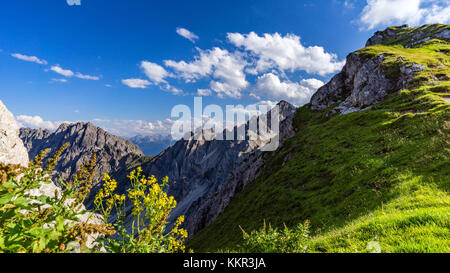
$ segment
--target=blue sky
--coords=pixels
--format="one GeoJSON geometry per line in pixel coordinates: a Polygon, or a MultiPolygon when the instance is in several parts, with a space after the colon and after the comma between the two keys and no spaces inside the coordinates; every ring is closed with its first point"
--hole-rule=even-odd
{"type": "Polygon", "coordinates": [[[16,0],[1,2],[0,19],[0,98],[23,126],[53,128],[63,121],[92,121],[114,133],[124,136],[161,133],[168,128],[171,108],[177,104],[193,105],[193,96],[203,94],[203,104],[234,105],[238,104],[273,103],[285,99],[297,105],[306,103],[313,92],[341,69],[347,54],[362,47],[373,32],[393,24],[449,23],[450,0],[374,0],[364,1],[341,0],[317,1],[281,0],[154,1],[132,0],[81,0],[81,5],[69,6],[65,0],[16,0]]]}

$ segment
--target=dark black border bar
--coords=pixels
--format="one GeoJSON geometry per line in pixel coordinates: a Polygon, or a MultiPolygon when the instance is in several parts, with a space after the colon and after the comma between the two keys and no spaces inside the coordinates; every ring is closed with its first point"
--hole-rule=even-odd
{"type": "Polygon", "coordinates": [[[337,270],[364,272],[369,271],[381,272],[398,267],[404,271],[409,268],[414,269],[421,268],[425,265],[430,271],[434,267],[439,268],[441,261],[444,269],[447,265],[448,254],[41,254],[37,255],[31,254],[0,254],[0,261],[4,266],[12,265],[15,270],[30,266],[31,270],[38,269],[51,271],[56,268],[58,272],[69,270],[76,270],[80,272],[107,272],[110,268],[116,272],[131,273],[138,267],[140,272],[246,272],[333,272],[337,270]]]}

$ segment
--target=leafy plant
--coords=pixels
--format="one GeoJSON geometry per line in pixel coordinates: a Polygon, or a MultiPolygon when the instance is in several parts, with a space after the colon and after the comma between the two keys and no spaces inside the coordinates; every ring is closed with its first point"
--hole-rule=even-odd
{"type": "Polygon", "coordinates": [[[146,177],[142,174],[142,170],[139,166],[137,169],[132,171],[128,177],[131,183],[131,187],[126,194],[119,195],[114,193],[117,187],[117,182],[106,174],[104,176],[104,183],[103,188],[98,191],[94,201],[95,207],[95,211],[103,215],[106,225],[114,212],[116,218],[113,224],[114,229],[118,231],[116,235],[100,239],[101,244],[108,252],[119,253],[142,253],[181,252],[185,251],[184,241],[188,235],[186,230],[179,227],[184,222],[184,216],[179,217],[171,230],[167,230],[169,213],[176,207],[176,201],[173,196],[169,196],[164,191],[169,179],[166,176],[159,184],[155,176],[146,177]],[[128,227],[125,225],[127,217],[132,217],[132,224],[128,227]],[[131,204],[131,215],[127,215],[127,204],[131,204]]]}
{"type": "Polygon", "coordinates": [[[56,190],[52,197],[48,196],[31,194],[44,185],[52,183],[51,178],[60,154],[69,145],[65,143],[47,162],[45,166],[41,163],[50,150],[42,151],[26,168],[18,165],[10,165],[0,164],[0,252],[27,253],[72,252],[77,246],[84,250],[88,235],[96,234],[111,235],[113,231],[105,224],[94,224],[80,221],[80,217],[89,213],[81,205],[90,189],[94,172],[95,156],[76,174],[73,182],[67,182],[60,179],[64,190],[60,191],[56,190]]]}
{"type": "Polygon", "coordinates": [[[254,231],[249,234],[241,227],[240,227],[243,234],[244,242],[240,248],[240,252],[257,253],[304,253],[308,250],[307,244],[309,237],[309,221],[305,221],[302,225],[302,223],[298,224],[295,228],[291,229],[286,226],[282,229],[274,228],[271,225],[267,228],[265,221],[263,228],[257,231],[254,231]]]}

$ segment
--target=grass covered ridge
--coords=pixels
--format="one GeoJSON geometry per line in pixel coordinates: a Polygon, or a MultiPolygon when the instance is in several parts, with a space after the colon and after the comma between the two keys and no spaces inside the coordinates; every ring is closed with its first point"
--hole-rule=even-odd
{"type": "Polygon", "coordinates": [[[238,251],[243,237],[239,226],[248,231],[261,229],[264,221],[276,227],[295,227],[306,220],[310,221],[311,236],[306,243],[309,252],[368,252],[367,244],[374,241],[379,244],[382,252],[450,252],[450,104],[443,99],[449,96],[449,43],[442,40],[430,40],[415,48],[404,48],[401,44],[372,46],[358,51],[369,58],[383,54],[387,56],[383,64],[394,73],[404,63],[417,63],[425,65],[426,69],[416,74],[417,84],[415,88],[391,94],[381,103],[368,110],[327,118],[326,111],[316,112],[301,107],[296,114],[294,125],[297,135],[285,143],[267,162],[261,175],[237,195],[222,215],[217,218],[210,226],[200,232],[189,241],[188,246],[199,252],[238,251]]]}

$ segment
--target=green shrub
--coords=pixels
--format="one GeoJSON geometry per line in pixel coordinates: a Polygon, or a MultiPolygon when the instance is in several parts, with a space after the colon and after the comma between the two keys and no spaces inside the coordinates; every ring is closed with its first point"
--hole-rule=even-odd
{"type": "Polygon", "coordinates": [[[42,166],[42,162],[49,150],[43,151],[31,162],[27,168],[16,165],[10,165],[0,164],[0,252],[13,253],[38,253],[61,252],[72,252],[77,247],[84,249],[88,235],[96,233],[106,235],[113,234],[107,225],[98,225],[80,221],[77,217],[88,213],[81,205],[90,189],[94,169],[95,157],[90,161],[75,175],[73,182],[60,181],[64,189],[61,193],[55,192],[54,197],[31,195],[30,191],[38,189],[44,184],[52,183],[51,178],[59,156],[67,146],[67,144],[60,149],[48,160],[46,165],[42,166]]]}
{"type": "Polygon", "coordinates": [[[268,229],[265,222],[263,228],[257,231],[254,231],[249,234],[242,229],[244,242],[240,248],[240,252],[249,253],[305,253],[308,249],[307,245],[309,237],[309,221],[305,221],[304,224],[300,223],[294,228],[289,228],[285,226],[283,229],[273,228],[270,224],[268,229]]]}
{"type": "Polygon", "coordinates": [[[113,194],[117,186],[117,181],[111,179],[106,173],[104,176],[104,186],[97,194],[95,200],[95,211],[103,215],[106,225],[111,213],[115,211],[117,220],[112,224],[118,236],[112,236],[100,239],[101,244],[108,252],[121,253],[169,253],[185,251],[184,241],[188,235],[186,230],[179,228],[184,220],[184,216],[179,217],[171,230],[166,232],[169,214],[176,206],[176,202],[173,196],[169,196],[163,191],[169,181],[167,177],[163,179],[160,184],[154,176],[148,177],[142,176],[142,170],[139,166],[137,170],[133,170],[128,177],[130,181],[131,186],[126,195],[113,194]],[[125,225],[126,211],[126,203],[132,204],[131,215],[133,219],[130,232],[125,225]]]}

